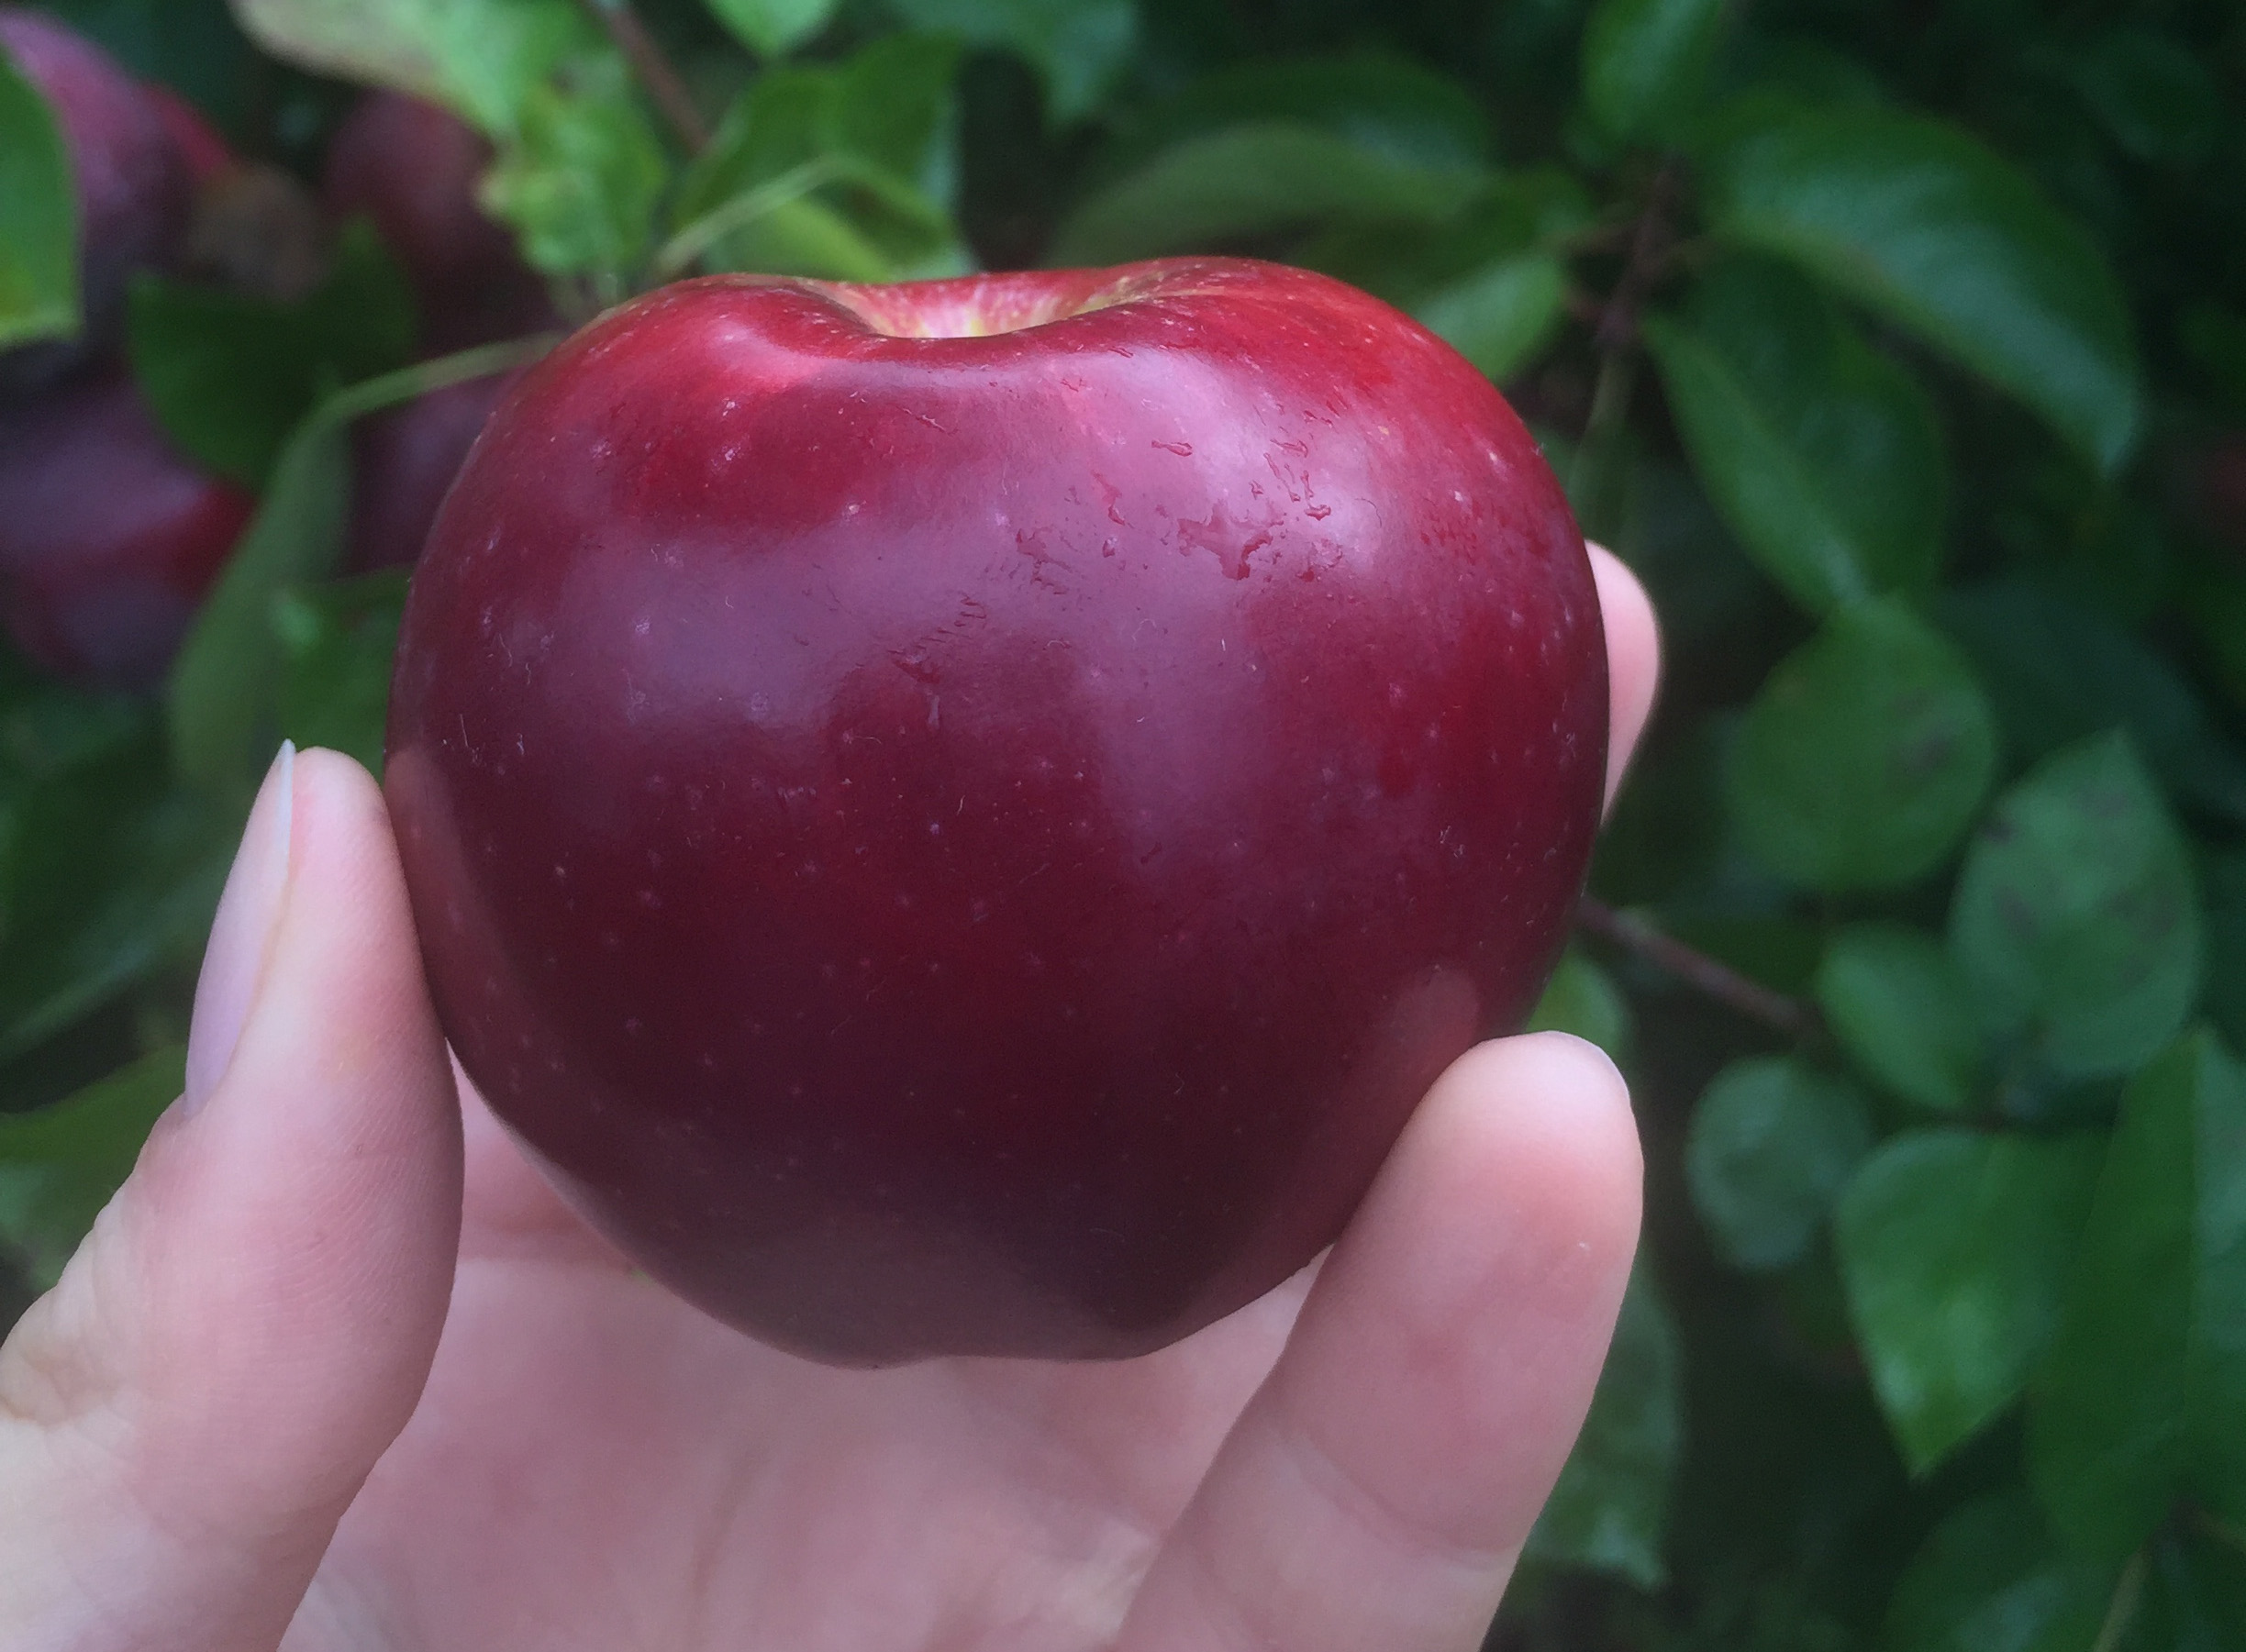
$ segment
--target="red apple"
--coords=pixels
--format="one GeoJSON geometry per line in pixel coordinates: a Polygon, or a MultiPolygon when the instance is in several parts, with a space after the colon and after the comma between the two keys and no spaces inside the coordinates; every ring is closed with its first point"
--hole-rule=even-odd
{"type": "Polygon", "coordinates": [[[120,374],[61,390],[0,412],[0,608],[18,645],[49,670],[101,686],[145,691],[160,683],[196,609],[255,508],[251,495],[199,470],[171,445],[129,379],[120,374]]]}
{"type": "Polygon", "coordinates": [[[142,85],[97,46],[60,23],[31,10],[0,6],[0,47],[47,99],[70,154],[79,206],[82,302],[85,325],[80,338],[24,346],[0,355],[0,389],[26,393],[53,383],[117,340],[122,327],[127,283],[135,269],[169,261],[186,227],[190,199],[189,172],[161,114],[142,85]]]}
{"type": "Polygon", "coordinates": [[[437,1004],[468,1073],[577,1207],[656,1276],[717,1315],[781,1346],[849,1363],[947,1354],[1129,1356],[1169,1343],[1266,1292],[1335,1237],[1427,1084],[1478,1036],[1518,1025],[1562,945],[1598,815],[1607,728],[1604,637],[1583,540],[1535,445],[1489,383],[1435,337],[1375,300],[1319,275],[1239,260],[1187,261],[873,288],[733,276],[684,283],[606,315],[532,370],[495,416],[443,507],[408,600],[392,706],[389,789],[437,1004]]]}
{"type": "Polygon", "coordinates": [[[357,571],[413,564],[418,558],[443,498],[497,402],[514,380],[510,374],[454,384],[361,419],[353,430],[354,472],[348,564],[357,571]]]}
{"type": "Polygon", "coordinates": [[[438,105],[392,92],[364,95],[339,128],[329,146],[323,180],[323,196],[337,218],[368,216],[414,285],[429,349],[441,351],[530,333],[552,324],[552,310],[541,282],[521,261],[506,230],[481,209],[476,193],[493,153],[483,136],[438,105]]]}
{"type": "Polygon", "coordinates": [[[236,168],[240,163],[227,142],[192,102],[159,83],[143,83],[143,93],[172,139],[187,171],[192,186],[200,189],[236,168]]]}
{"type": "Polygon", "coordinates": [[[2241,556],[2246,556],[2246,433],[2229,430],[2208,442],[2199,458],[2196,492],[2199,518],[2208,532],[2224,547],[2241,556]]]}

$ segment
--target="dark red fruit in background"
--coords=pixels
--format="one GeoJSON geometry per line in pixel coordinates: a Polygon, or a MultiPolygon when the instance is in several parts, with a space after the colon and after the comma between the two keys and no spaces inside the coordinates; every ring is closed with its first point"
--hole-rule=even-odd
{"type": "Polygon", "coordinates": [[[495,405],[513,382],[511,374],[453,384],[360,420],[353,429],[354,468],[349,564],[355,571],[413,564],[418,558],[445,494],[495,405]]]}
{"type": "Polygon", "coordinates": [[[172,447],[129,380],[120,375],[49,394],[28,405],[0,410],[0,609],[17,643],[48,670],[100,686],[145,692],[160,683],[196,609],[254,510],[251,496],[197,470],[172,447]]]}
{"type": "Polygon", "coordinates": [[[2209,442],[2200,459],[2195,503],[2205,527],[2218,541],[2241,557],[2246,557],[2246,433],[2228,432],[2209,442]]]}
{"type": "Polygon", "coordinates": [[[540,280],[523,264],[507,232],[481,210],[475,192],[493,155],[483,137],[443,108],[397,93],[367,94],[340,125],[331,140],[323,180],[323,198],[337,219],[365,214],[406,270],[421,305],[427,345],[439,352],[530,333],[552,324],[552,311],[540,280]]]}
{"type": "Polygon", "coordinates": [[[160,83],[145,83],[142,89],[174,144],[194,186],[200,187],[239,164],[226,141],[190,101],[160,83]]]}
{"type": "Polygon", "coordinates": [[[85,327],[80,338],[24,346],[0,355],[0,390],[22,393],[50,384],[118,340],[128,279],[134,270],[168,261],[185,229],[190,202],[189,169],[145,88],[99,48],[53,19],[22,8],[0,6],[0,45],[49,101],[70,152],[79,203],[82,295],[85,327]]]}
{"type": "Polygon", "coordinates": [[[603,317],[532,370],[495,416],[444,507],[410,593],[393,699],[387,784],[437,1003],[467,1071],[576,1204],[654,1274],[714,1314],[782,1346],[847,1362],[956,1353],[1121,1357],[1165,1345],[1268,1291],[1335,1237],[1427,1084],[1478,1036],[1518,1024],[1562,946],[1598,815],[1607,716],[1602,626],[1582,539],[1535,445],[1489,383],[1435,338],[1373,299],[1309,272],[1212,259],[867,290],[733,277],[683,283],[603,317]]]}

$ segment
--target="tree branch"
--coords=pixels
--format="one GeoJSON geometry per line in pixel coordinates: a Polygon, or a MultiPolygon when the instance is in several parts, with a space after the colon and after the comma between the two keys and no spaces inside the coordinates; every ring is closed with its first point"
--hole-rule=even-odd
{"type": "Polygon", "coordinates": [[[1642,921],[1586,894],[1577,906],[1576,922],[1583,930],[1640,957],[1695,990],[1749,1018],[1759,1021],[1790,1037],[1800,1037],[1817,1031],[1820,1024],[1815,1009],[1800,1000],[1770,989],[1642,921]]]}
{"type": "Polygon", "coordinates": [[[1626,419],[1635,383],[1640,313],[1666,265],[1674,230],[1672,218],[1682,179],[1681,164],[1673,159],[1664,163],[1654,178],[1630,235],[1624,270],[1597,314],[1592,332],[1600,360],[1591,405],[1570,478],[1570,493],[1588,507],[1604,490],[1594,485],[1602,477],[1611,439],[1626,419]]]}
{"type": "Polygon", "coordinates": [[[710,134],[682,77],[627,0],[583,0],[586,7],[599,20],[649,95],[689,154],[698,154],[707,148],[710,134]]]}

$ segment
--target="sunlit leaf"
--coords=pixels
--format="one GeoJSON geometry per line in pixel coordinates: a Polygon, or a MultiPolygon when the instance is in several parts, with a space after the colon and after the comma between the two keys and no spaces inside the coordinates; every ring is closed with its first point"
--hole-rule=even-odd
{"type": "Polygon", "coordinates": [[[80,325],[77,197],[68,153],[52,115],[40,94],[0,50],[0,203],[6,203],[6,232],[0,235],[0,346],[75,332],[80,325]]]}
{"type": "Polygon", "coordinates": [[[712,12],[744,43],[767,57],[783,56],[817,33],[830,20],[839,0],[708,0],[712,12]]]}
{"type": "Polygon", "coordinates": [[[529,96],[566,61],[606,45],[596,25],[573,0],[232,0],[234,13],[247,33],[275,58],[337,78],[387,86],[449,105],[495,138],[514,133],[529,96]]]}

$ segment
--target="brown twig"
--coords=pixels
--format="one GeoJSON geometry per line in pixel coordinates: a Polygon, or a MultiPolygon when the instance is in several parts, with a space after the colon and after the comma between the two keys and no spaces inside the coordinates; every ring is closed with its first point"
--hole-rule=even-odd
{"type": "Polygon", "coordinates": [[[584,0],[584,4],[597,17],[668,124],[690,154],[700,154],[708,145],[710,134],[682,77],[627,0],[584,0]]]}
{"type": "Polygon", "coordinates": [[[1571,474],[1571,492],[1588,507],[1606,491],[1595,485],[1603,476],[1609,440],[1625,421],[1635,384],[1640,314],[1666,266],[1674,228],[1672,219],[1682,178],[1681,163],[1671,159],[1655,175],[1631,232],[1624,269],[1596,316],[1592,332],[1600,360],[1592,401],[1571,474]]]}
{"type": "Polygon", "coordinates": [[[1665,265],[1675,228],[1672,220],[1677,193],[1683,182],[1680,164],[1672,159],[1655,174],[1631,234],[1626,266],[1608,297],[1595,335],[1595,343],[1603,353],[1629,349],[1636,342],[1639,314],[1665,265]]]}
{"type": "Polygon", "coordinates": [[[1578,904],[1576,923],[1587,932],[1639,956],[1701,993],[1793,1037],[1814,1033],[1820,1023],[1813,1008],[1800,1000],[1770,989],[1638,918],[1587,895],[1578,904]]]}

